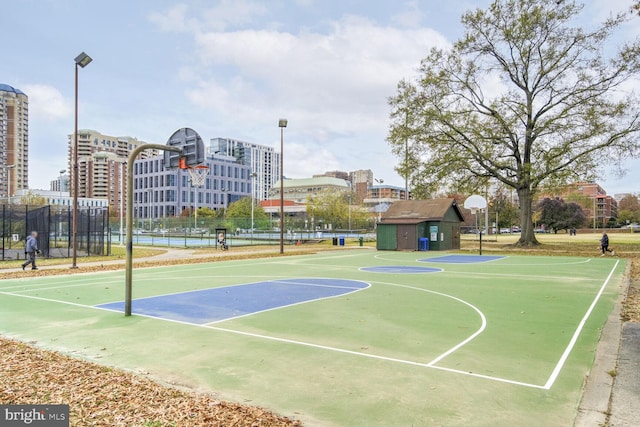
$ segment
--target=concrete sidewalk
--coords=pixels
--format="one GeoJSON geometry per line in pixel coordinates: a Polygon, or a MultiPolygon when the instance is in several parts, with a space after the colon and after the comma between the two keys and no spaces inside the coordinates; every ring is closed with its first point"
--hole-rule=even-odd
{"type": "Polygon", "coordinates": [[[577,427],[607,426],[612,427],[634,427],[640,425],[640,323],[623,322],[621,318],[622,306],[626,298],[631,283],[628,269],[620,289],[618,299],[603,328],[592,368],[586,381],[583,395],[574,424],[577,427]]]}

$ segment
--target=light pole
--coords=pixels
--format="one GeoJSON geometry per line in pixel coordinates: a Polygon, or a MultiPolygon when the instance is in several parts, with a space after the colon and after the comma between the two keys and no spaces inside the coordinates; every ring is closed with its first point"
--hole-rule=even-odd
{"type": "Polygon", "coordinates": [[[252,179],[251,184],[251,238],[253,238],[254,222],[254,209],[255,187],[255,179],[257,175],[254,171],[250,176],[251,176],[252,179]]]}
{"type": "Polygon", "coordinates": [[[190,180],[191,184],[194,190],[194,234],[197,227],[197,220],[198,214],[197,215],[198,206],[197,208],[198,200],[198,189],[193,180],[190,180]]]}
{"type": "Polygon", "coordinates": [[[78,205],[78,188],[79,184],[78,171],[78,69],[86,67],[93,59],[84,52],[82,52],[74,59],[75,63],[75,109],[74,113],[75,123],[74,129],[73,170],[73,208],[72,223],[73,245],[72,252],[73,256],[72,267],[73,269],[77,268],[77,239],[78,205]]]}
{"type": "Polygon", "coordinates": [[[152,200],[153,192],[152,188],[148,188],[148,209],[149,227],[149,231],[151,234],[152,230],[152,217],[151,213],[152,209],[152,200]]]}
{"type": "Polygon", "coordinates": [[[124,198],[125,198],[124,191],[124,169],[127,162],[121,162],[120,173],[120,215],[119,213],[120,219],[119,238],[121,247],[123,244],[123,232],[124,198]]]}
{"type": "Polygon", "coordinates": [[[284,236],[283,232],[284,224],[284,203],[283,164],[283,132],[288,123],[287,119],[280,118],[278,124],[280,128],[280,190],[280,254],[284,254],[284,236]]]}
{"type": "Polygon", "coordinates": [[[66,171],[64,168],[63,170],[59,170],[59,179],[58,183],[59,187],[59,193],[60,201],[59,199],[60,207],[60,208],[58,212],[59,214],[59,220],[58,218],[59,224],[59,234],[61,237],[62,233],[62,218],[64,203],[62,197],[62,193],[63,191],[62,186],[63,176],[66,171]]]}
{"type": "Polygon", "coordinates": [[[11,203],[11,169],[13,169],[17,166],[15,164],[4,166],[7,171],[7,175],[8,179],[7,184],[7,204],[10,205],[11,203]]]}

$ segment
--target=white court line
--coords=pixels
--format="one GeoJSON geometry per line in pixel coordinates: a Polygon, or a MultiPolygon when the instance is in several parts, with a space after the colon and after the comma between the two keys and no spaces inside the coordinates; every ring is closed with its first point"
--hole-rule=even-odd
{"type": "Polygon", "coordinates": [[[583,328],[591,314],[618,266],[620,261],[618,260],[613,267],[590,306],[580,322],[568,345],[554,369],[543,388],[548,390],[552,387],[570,354],[581,333],[583,328]]]}
{"type": "Polygon", "coordinates": [[[400,287],[430,293],[452,299],[469,307],[475,311],[479,316],[481,320],[481,324],[480,328],[466,339],[440,355],[427,364],[427,366],[432,367],[446,357],[450,355],[471,341],[479,335],[486,329],[487,323],[485,315],[483,314],[481,310],[472,304],[460,298],[447,294],[431,290],[405,285],[396,284],[384,282],[373,281],[372,283],[376,283],[388,286],[400,287]]]}
{"type": "MultiPolygon", "coordinates": [[[[490,260],[479,261],[469,262],[463,262],[441,261],[437,261],[437,257],[432,257],[416,259],[416,262],[437,264],[454,265],[463,265],[476,266],[480,264],[485,264],[503,260],[509,258],[509,256],[499,256],[499,258],[495,258],[490,260]],[[431,261],[432,258],[435,261],[431,261]]],[[[466,255],[461,255],[459,256],[463,257],[466,255]]]]}
{"type": "Polygon", "coordinates": [[[592,260],[590,257],[589,259],[581,261],[570,262],[552,263],[544,263],[536,264],[538,263],[522,264],[507,264],[503,265],[506,267],[515,266],[536,266],[534,267],[541,266],[559,266],[570,265],[585,264],[591,262],[592,260]]]}
{"type": "MultiPolygon", "coordinates": [[[[300,276],[276,276],[278,279],[268,280],[261,280],[256,282],[235,284],[210,288],[194,289],[184,291],[180,291],[139,298],[136,298],[132,301],[137,301],[163,297],[179,295],[188,293],[199,292],[207,290],[211,290],[224,289],[242,286],[253,285],[262,283],[275,282],[279,280],[296,279],[300,279],[300,276]]],[[[348,280],[346,279],[341,279],[322,277],[308,277],[308,279],[316,279],[339,280],[348,280]]],[[[121,300],[115,301],[99,304],[103,305],[121,303],[122,299],[121,300]]],[[[368,283],[361,280],[352,280],[364,283],[368,283]]],[[[256,276],[260,278],[265,276],[256,276]]],[[[231,277],[239,277],[237,276],[228,276],[231,277]]],[[[153,279],[145,279],[149,281],[153,279]]]]}
{"type": "MultiPolygon", "coordinates": [[[[347,286],[328,285],[316,284],[300,282],[290,282],[284,281],[287,279],[283,279],[277,280],[273,280],[265,281],[265,283],[276,283],[288,285],[304,286],[329,288],[346,289],[359,290],[368,288],[370,285],[364,288],[358,288],[347,286]]],[[[341,279],[333,279],[336,280],[347,280],[364,283],[368,283],[359,280],[341,279]]],[[[215,287],[211,289],[216,289],[215,287]]],[[[325,280],[327,279],[322,279],[325,280]]]]}

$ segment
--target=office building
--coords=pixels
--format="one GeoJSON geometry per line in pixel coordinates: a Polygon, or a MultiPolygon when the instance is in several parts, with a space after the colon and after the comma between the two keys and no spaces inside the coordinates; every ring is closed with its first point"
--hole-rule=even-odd
{"type": "MultiPolygon", "coordinates": [[[[283,182],[284,195],[283,199],[299,204],[306,204],[309,197],[316,197],[320,192],[327,191],[337,191],[346,193],[350,193],[352,189],[349,182],[342,179],[325,176],[317,176],[312,178],[294,179],[285,179],[283,182]]],[[[280,184],[278,181],[271,190],[268,197],[273,200],[280,200],[280,184]]]]}
{"type": "Polygon", "coordinates": [[[0,199],[7,199],[21,189],[28,189],[29,139],[29,104],[28,97],[24,92],[5,84],[0,84],[0,182],[5,185],[0,185],[0,199]]]}
{"type": "MultiPolygon", "coordinates": [[[[377,205],[381,203],[385,203],[389,204],[399,200],[405,200],[405,189],[400,187],[389,185],[377,185],[373,186],[370,186],[364,199],[364,204],[371,206],[377,205]]],[[[411,193],[409,193],[409,198],[411,198],[411,193]]]]}
{"type": "Polygon", "coordinates": [[[238,163],[250,167],[251,173],[255,174],[253,190],[253,195],[256,200],[266,200],[269,196],[269,191],[279,179],[280,173],[280,153],[276,152],[273,147],[227,138],[212,138],[207,149],[207,155],[223,154],[235,158],[238,163]]]}
{"type": "Polygon", "coordinates": [[[208,166],[209,170],[203,186],[194,188],[190,182],[190,177],[188,171],[177,169],[165,169],[162,156],[137,160],[134,166],[134,219],[157,219],[166,217],[179,216],[185,211],[189,213],[197,208],[206,207],[216,210],[228,207],[232,203],[244,197],[250,197],[252,180],[250,167],[239,162],[233,157],[224,155],[215,154],[206,158],[204,165],[208,166]]]}

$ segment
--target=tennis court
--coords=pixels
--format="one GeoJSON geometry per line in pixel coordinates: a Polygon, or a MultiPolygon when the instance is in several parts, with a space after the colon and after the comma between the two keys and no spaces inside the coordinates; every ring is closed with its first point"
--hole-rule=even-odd
{"type": "Polygon", "coordinates": [[[475,257],[443,254],[383,252],[357,250],[302,256],[139,269],[134,271],[133,317],[123,317],[124,271],[0,281],[0,330],[2,334],[107,364],[149,374],[162,380],[219,393],[221,397],[262,406],[303,420],[308,425],[402,425],[571,425],[581,396],[581,387],[591,365],[600,330],[618,294],[626,261],[612,258],[532,257],[475,257]]]}

